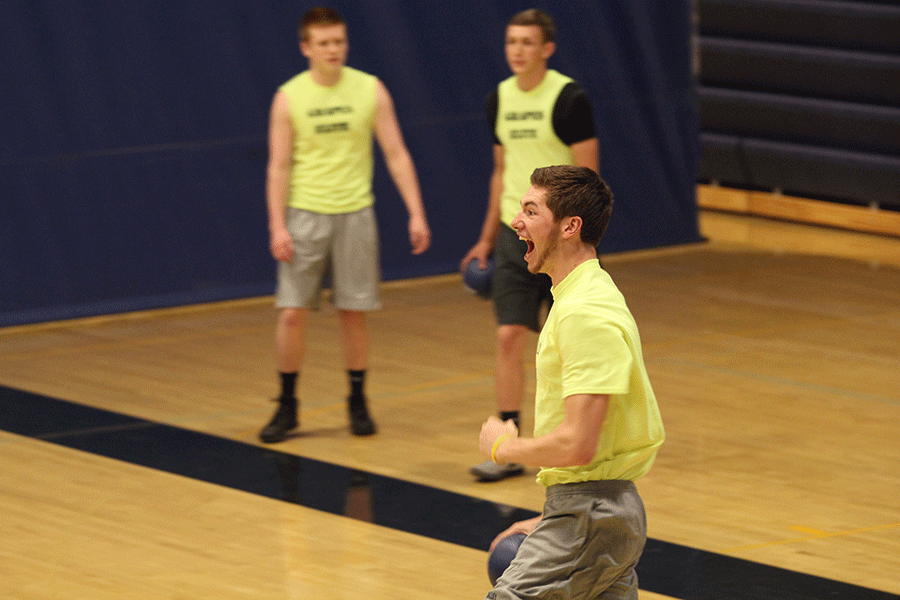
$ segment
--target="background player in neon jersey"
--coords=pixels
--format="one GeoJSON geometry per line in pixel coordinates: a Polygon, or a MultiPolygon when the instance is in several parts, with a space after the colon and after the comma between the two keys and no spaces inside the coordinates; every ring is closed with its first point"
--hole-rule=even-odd
{"type": "MultiPolygon", "coordinates": [[[[568,164],[588,167],[599,173],[599,148],[590,102],[584,90],[573,80],[546,66],[555,49],[555,25],[549,14],[536,9],[529,9],[515,15],[506,27],[505,52],[512,76],[502,82],[488,97],[486,105],[494,136],[494,168],[490,181],[488,207],[479,239],[461,261],[461,271],[475,258],[484,269],[489,254],[495,250],[495,266],[491,292],[497,320],[495,382],[498,410],[502,420],[511,419],[518,425],[524,390],[523,354],[529,331],[539,331],[542,307],[551,302],[549,277],[529,272],[524,260],[525,246],[508,225],[518,210],[520,200],[529,186],[529,177],[535,168],[558,164],[568,164]]],[[[470,468],[470,472],[482,481],[493,481],[523,473],[523,465],[512,463],[501,466],[488,460],[470,468]]]]}
{"type": "Polygon", "coordinates": [[[333,9],[322,7],[305,12],[299,25],[300,48],[310,67],[281,86],[272,101],[269,131],[269,158],[266,189],[271,253],[278,263],[276,347],[281,389],[276,413],[259,434],[264,443],[283,441],[289,431],[298,426],[298,402],[294,391],[306,349],[305,340],[308,312],[318,304],[323,275],[329,265],[333,284],[332,300],[339,312],[343,355],[350,380],[348,403],[351,430],[354,435],[369,435],[377,431],[368,410],[364,388],[369,346],[365,312],[380,308],[377,228],[373,208],[373,134],[383,151],[390,174],[409,212],[408,230],[413,254],[423,253],[430,244],[430,233],[412,159],[404,143],[388,89],[375,77],[344,65],[349,48],[345,20],[333,9]]]}

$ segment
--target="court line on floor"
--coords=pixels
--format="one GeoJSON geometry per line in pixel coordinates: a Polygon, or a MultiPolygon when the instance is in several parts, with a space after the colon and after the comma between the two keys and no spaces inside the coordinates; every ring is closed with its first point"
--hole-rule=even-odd
{"type": "Polygon", "coordinates": [[[879,525],[837,532],[826,532],[803,527],[793,527],[793,529],[810,534],[802,537],[781,540],[765,543],[748,545],[731,548],[721,551],[725,554],[735,554],[747,551],[783,545],[817,540],[822,539],[839,537],[886,530],[900,528],[900,522],[883,525],[879,525]]]}

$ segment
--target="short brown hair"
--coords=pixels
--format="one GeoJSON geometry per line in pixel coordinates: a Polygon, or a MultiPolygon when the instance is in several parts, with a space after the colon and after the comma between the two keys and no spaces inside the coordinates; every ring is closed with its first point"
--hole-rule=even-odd
{"type": "Polygon", "coordinates": [[[298,34],[302,42],[308,39],[308,32],[311,27],[320,26],[326,26],[346,24],[341,14],[335,10],[329,7],[317,7],[309,10],[302,16],[298,24],[298,34]]]}
{"type": "Polygon", "coordinates": [[[544,43],[554,42],[556,30],[554,22],[551,16],[547,13],[539,9],[527,9],[513,16],[507,25],[526,26],[538,26],[541,30],[544,43]]]}
{"type": "Polygon", "coordinates": [[[611,216],[613,198],[611,190],[595,171],[589,168],[566,165],[537,168],[531,175],[531,184],[546,191],[546,204],[553,214],[556,222],[566,217],[577,216],[582,219],[581,234],[581,241],[594,246],[598,244],[606,230],[611,216]]]}

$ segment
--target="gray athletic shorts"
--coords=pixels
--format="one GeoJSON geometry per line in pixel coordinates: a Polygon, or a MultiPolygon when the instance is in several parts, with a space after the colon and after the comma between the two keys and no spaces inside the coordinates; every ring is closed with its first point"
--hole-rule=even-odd
{"type": "Polygon", "coordinates": [[[486,598],[490,600],[505,600],[531,598],[602,600],[638,600],[636,565],[646,543],[646,522],[643,504],[632,481],[609,480],[550,486],[547,491],[543,517],[533,532],[525,538],[515,558],[486,598]]]}
{"type": "Polygon", "coordinates": [[[318,308],[324,276],[330,274],[332,282],[331,302],[341,310],[368,311],[381,309],[379,294],[380,277],[378,232],[373,208],[369,207],[356,212],[336,215],[324,214],[288,207],[286,215],[286,224],[294,245],[294,256],[291,262],[278,261],[278,281],[275,305],[279,308],[318,308]]]}
{"type": "Polygon", "coordinates": [[[527,251],[527,245],[509,226],[501,225],[498,234],[494,259],[495,263],[491,293],[498,325],[522,325],[539,332],[541,311],[543,304],[552,305],[551,281],[548,275],[542,273],[534,274],[529,271],[524,255],[527,251]]]}

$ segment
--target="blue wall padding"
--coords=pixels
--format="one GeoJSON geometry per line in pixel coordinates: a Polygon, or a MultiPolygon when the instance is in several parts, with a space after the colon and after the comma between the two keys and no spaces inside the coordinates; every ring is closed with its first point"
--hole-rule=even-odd
{"type": "MultiPolygon", "coordinates": [[[[85,3],[72,0],[11,0],[0,5],[4,34],[0,40],[0,240],[0,326],[267,294],[274,290],[274,262],[269,254],[264,195],[268,110],[275,88],[306,66],[297,46],[296,22],[307,3],[239,0],[137,3],[85,3]]],[[[351,47],[348,64],[379,76],[391,91],[406,141],[415,161],[433,232],[433,247],[421,257],[409,254],[405,209],[378,154],[375,187],[382,240],[383,276],[392,279],[451,272],[477,237],[484,214],[491,163],[491,139],[483,109],[483,98],[508,72],[503,53],[503,35],[508,17],[534,4],[555,16],[560,32],[551,66],[577,79],[591,94],[602,148],[602,171],[617,196],[613,220],[601,251],[612,252],[698,241],[694,188],[698,156],[696,111],[689,65],[689,3],[685,1],[522,2],[365,0],[331,2],[348,20],[351,47]]]]}

